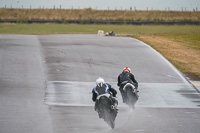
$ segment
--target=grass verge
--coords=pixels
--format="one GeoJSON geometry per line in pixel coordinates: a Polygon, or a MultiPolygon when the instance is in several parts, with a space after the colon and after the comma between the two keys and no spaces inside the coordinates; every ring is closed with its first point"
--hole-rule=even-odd
{"type": "MultiPolygon", "coordinates": [[[[200,41],[198,45],[192,43],[196,42],[196,40],[193,40],[193,36],[192,38],[187,37],[187,38],[178,37],[174,38],[175,37],[169,37],[158,35],[138,35],[136,36],[132,36],[148,44],[158,51],[174,65],[183,73],[192,80],[200,80],[200,67],[199,69],[200,63],[199,61],[200,57],[200,41]]],[[[196,37],[198,36],[200,35],[196,35],[196,37]]]]}

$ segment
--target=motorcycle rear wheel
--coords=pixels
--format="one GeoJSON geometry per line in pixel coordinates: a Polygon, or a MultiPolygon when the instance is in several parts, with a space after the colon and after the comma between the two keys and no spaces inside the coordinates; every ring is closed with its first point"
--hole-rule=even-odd
{"type": "Polygon", "coordinates": [[[135,108],[135,104],[138,99],[137,98],[136,94],[134,93],[132,88],[128,88],[126,89],[127,93],[127,103],[133,110],[135,108]]]}

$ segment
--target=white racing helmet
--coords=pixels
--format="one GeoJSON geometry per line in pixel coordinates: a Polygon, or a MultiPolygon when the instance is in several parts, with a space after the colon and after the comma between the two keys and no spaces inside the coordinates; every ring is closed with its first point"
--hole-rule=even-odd
{"type": "Polygon", "coordinates": [[[102,87],[102,86],[105,82],[103,78],[99,77],[96,81],[96,85],[100,87],[102,87]]]}

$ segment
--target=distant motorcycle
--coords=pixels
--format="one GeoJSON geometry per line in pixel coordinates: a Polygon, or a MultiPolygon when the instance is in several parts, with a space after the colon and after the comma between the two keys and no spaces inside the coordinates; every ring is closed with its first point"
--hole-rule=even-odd
{"type": "Polygon", "coordinates": [[[123,87],[123,91],[124,90],[126,94],[126,100],[127,98],[126,103],[126,104],[130,106],[129,107],[133,108],[134,109],[135,108],[135,104],[137,101],[139,97],[138,92],[136,88],[133,84],[129,83],[125,83],[127,84],[123,87]]]}
{"type": "Polygon", "coordinates": [[[104,35],[109,36],[115,36],[115,33],[112,31],[108,32],[104,35]]]}
{"type": "Polygon", "coordinates": [[[114,106],[114,102],[111,98],[109,94],[102,94],[104,95],[100,95],[100,96],[97,101],[98,101],[98,103],[100,114],[98,115],[101,115],[100,118],[103,118],[106,123],[113,129],[115,126],[115,119],[117,115],[118,111],[118,110],[116,106],[115,104],[114,106]]]}

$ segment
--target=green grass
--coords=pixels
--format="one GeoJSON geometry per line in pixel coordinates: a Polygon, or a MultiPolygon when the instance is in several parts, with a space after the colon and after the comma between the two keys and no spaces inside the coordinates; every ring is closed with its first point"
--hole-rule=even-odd
{"type": "Polygon", "coordinates": [[[200,34],[200,26],[190,25],[182,25],[184,26],[178,25],[171,26],[163,25],[143,25],[139,26],[133,25],[102,25],[94,24],[90,25],[88,24],[84,25],[78,24],[0,24],[0,33],[3,34],[83,34],[81,33],[88,34],[96,34],[98,30],[103,30],[106,32],[112,30],[117,34],[147,34],[162,35],[171,36],[175,38],[176,36],[180,35],[184,37],[186,36],[190,36],[190,37],[198,40],[200,38],[196,37],[193,37],[194,34],[200,34]]]}
{"type": "Polygon", "coordinates": [[[197,34],[193,33],[190,33],[192,34],[186,34],[176,35],[176,39],[175,40],[180,42],[184,44],[186,42],[188,43],[186,45],[197,50],[200,50],[200,34],[196,33],[197,34]]]}

